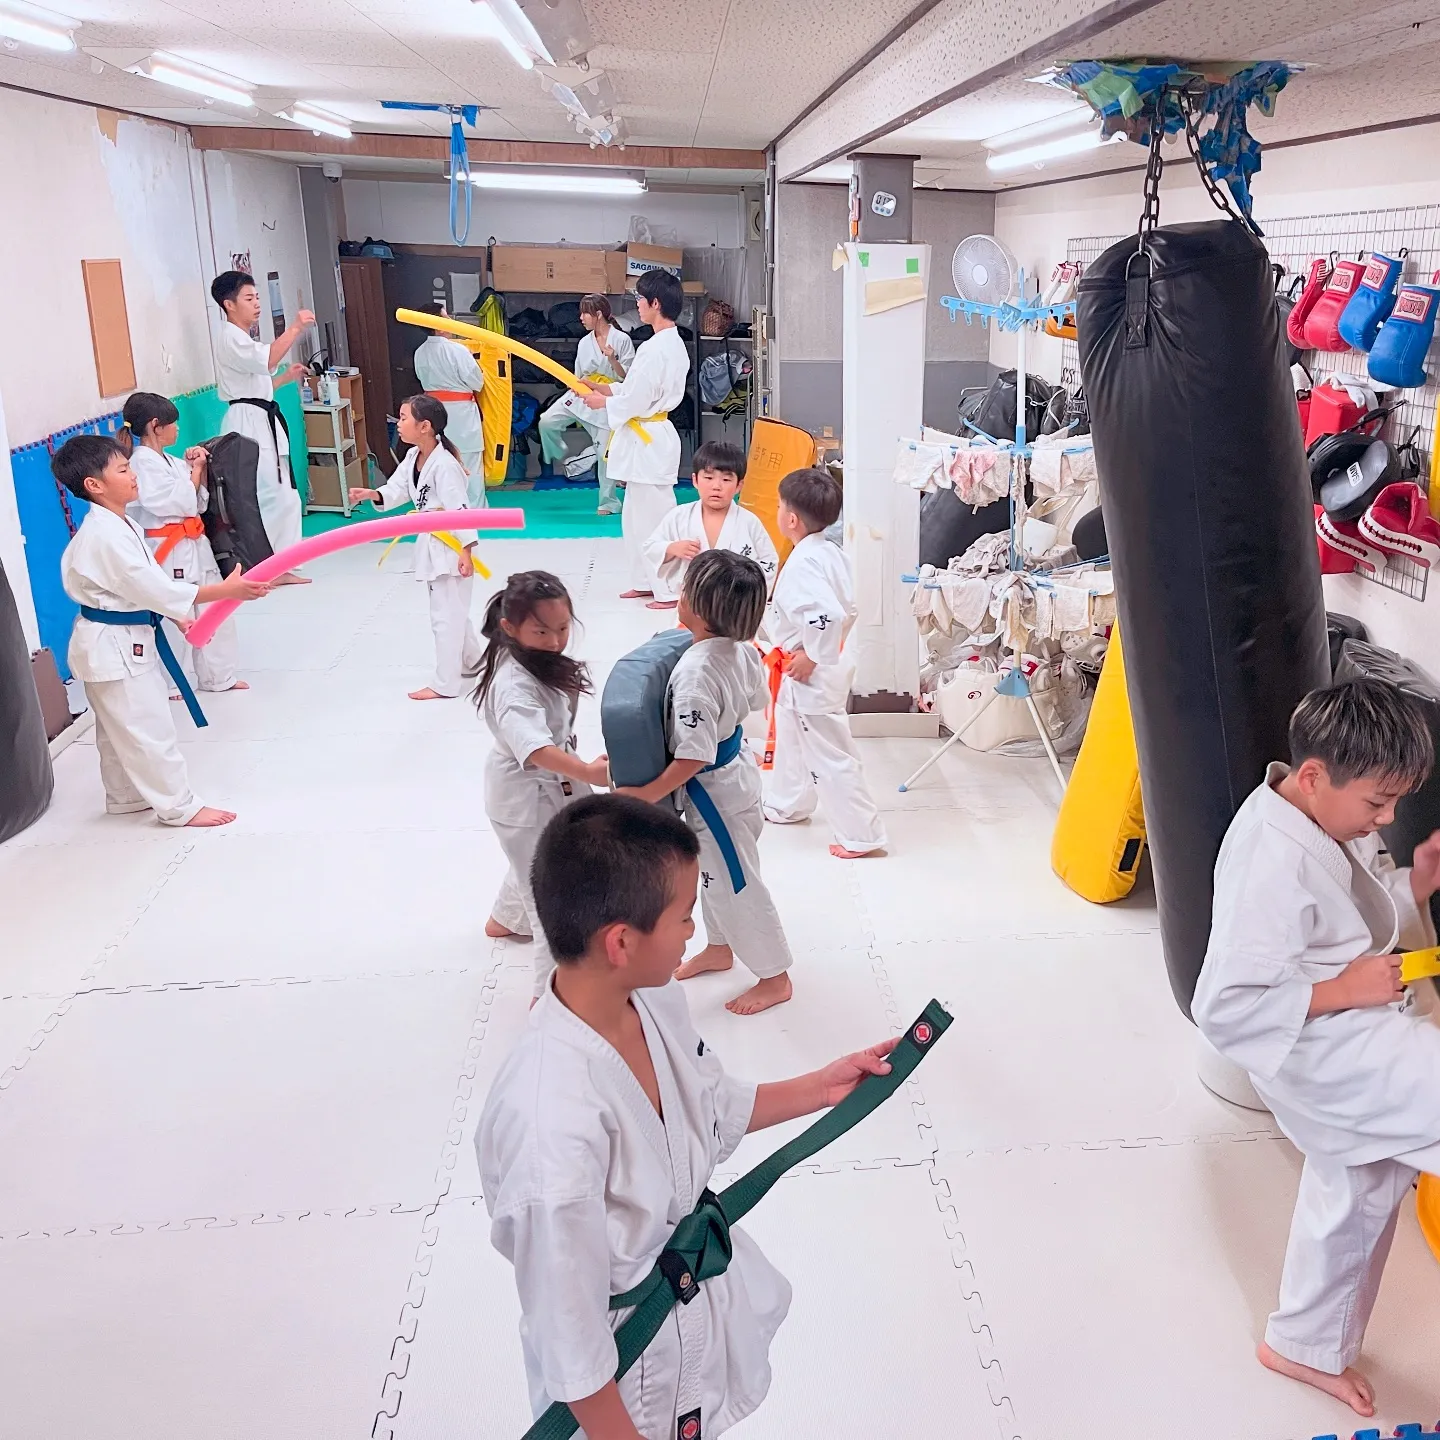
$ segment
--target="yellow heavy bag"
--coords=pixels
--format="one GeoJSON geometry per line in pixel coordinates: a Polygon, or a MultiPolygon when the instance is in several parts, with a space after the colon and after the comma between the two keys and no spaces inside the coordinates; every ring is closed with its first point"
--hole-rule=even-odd
{"type": "Polygon", "coordinates": [[[781,564],[788,556],[792,544],[780,532],[776,521],[779,482],[790,472],[814,466],[816,458],[816,442],[810,432],[775,420],[761,418],[755,420],[747,462],[747,472],[740,494],[740,504],[759,519],[775,545],[781,564]]]}
{"type": "Polygon", "coordinates": [[[1133,887],[1146,837],[1137,752],[1128,700],[1118,627],[1114,628],[1084,736],[1060,809],[1052,842],[1051,867],[1067,886],[1092,903],[1110,903],[1126,897],[1133,887]]]}
{"type": "Polygon", "coordinates": [[[487,346],[471,346],[485,380],[479,399],[485,448],[483,472],[486,487],[500,486],[506,478],[512,426],[512,405],[511,356],[504,352],[487,346]]]}

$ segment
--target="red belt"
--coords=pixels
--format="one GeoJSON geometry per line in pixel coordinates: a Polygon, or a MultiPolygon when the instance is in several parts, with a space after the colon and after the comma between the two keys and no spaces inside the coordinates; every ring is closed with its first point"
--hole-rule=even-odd
{"type": "Polygon", "coordinates": [[[432,390],[425,393],[444,402],[468,402],[477,403],[477,398],[475,392],[442,390],[432,390]]]}
{"type": "Polygon", "coordinates": [[[155,562],[163,564],[182,539],[197,540],[205,536],[204,522],[198,517],[188,517],[182,520],[168,523],[162,526],[144,531],[147,537],[161,539],[162,542],[155,553],[155,562]]]}
{"type": "Polygon", "coordinates": [[[776,745],[776,708],[785,666],[791,658],[791,653],[777,647],[763,654],[769,698],[766,710],[767,736],[760,768],[765,771],[772,770],[776,745]]]}

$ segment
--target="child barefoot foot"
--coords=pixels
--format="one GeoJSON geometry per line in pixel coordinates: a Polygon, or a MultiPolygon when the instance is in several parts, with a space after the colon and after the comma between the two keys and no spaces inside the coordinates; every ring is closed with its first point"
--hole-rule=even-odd
{"type": "Polygon", "coordinates": [[[653,591],[646,590],[644,591],[632,589],[621,593],[618,598],[627,599],[650,599],[653,595],[653,591]]]}
{"type": "Polygon", "coordinates": [[[533,936],[509,929],[490,916],[485,923],[484,932],[487,937],[495,939],[512,939],[522,942],[530,942],[533,936]]]}
{"type": "Polygon", "coordinates": [[[674,978],[683,981],[705,973],[724,972],[733,966],[733,952],[728,945],[709,944],[674,972],[674,978]]]}
{"type": "Polygon", "coordinates": [[[753,1015],[790,1000],[793,992],[788,974],[781,975],[759,980],[753,987],[726,1003],[725,1008],[735,1015],[753,1015]]]}
{"type": "Polygon", "coordinates": [[[251,689],[250,683],[243,680],[236,680],[233,684],[226,688],[230,691],[243,691],[251,689]]]}
{"type": "Polygon", "coordinates": [[[221,826],[232,822],[237,818],[235,813],[206,806],[196,813],[194,817],[186,823],[186,828],[211,828],[221,826]]]}
{"type": "Polygon", "coordinates": [[[418,701],[434,700],[454,698],[442,695],[431,687],[425,687],[416,691],[408,692],[408,698],[418,701]]]}
{"type": "Polygon", "coordinates": [[[874,855],[880,855],[884,853],[881,849],[874,850],[858,851],[848,849],[838,843],[832,843],[829,847],[829,852],[834,858],[849,859],[865,858],[874,855]]]}
{"type": "Polygon", "coordinates": [[[311,579],[293,571],[281,575],[272,582],[275,585],[299,585],[312,583],[311,579]]]}
{"type": "Polygon", "coordinates": [[[646,608],[652,610],[670,610],[678,607],[678,601],[674,600],[653,600],[648,602],[646,608]]]}
{"type": "Polygon", "coordinates": [[[1263,1342],[1257,1347],[1257,1357],[1262,1365],[1281,1375],[1306,1383],[1342,1401],[1364,1418],[1375,1414],[1374,1393],[1369,1381],[1357,1370],[1351,1367],[1338,1376],[1303,1365],[1280,1356],[1267,1344],[1263,1342]]]}

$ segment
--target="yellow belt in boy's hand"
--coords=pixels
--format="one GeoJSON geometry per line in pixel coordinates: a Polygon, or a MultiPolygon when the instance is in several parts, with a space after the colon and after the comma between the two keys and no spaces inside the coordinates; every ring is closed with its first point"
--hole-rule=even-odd
{"type": "MultiPolygon", "coordinates": [[[[433,532],[435,538],[460,555],[465,554],[465,548],[454,534],[444,531],[433,532]]],[[[486,580],[492,578],[492,572],[472,550],[470,556],[475,572],[486,580]]],[[[395,545],[399,543],[402,537],[396,537],[389,542],[377,563],[377,568],[382,565],[395,545]]]]}

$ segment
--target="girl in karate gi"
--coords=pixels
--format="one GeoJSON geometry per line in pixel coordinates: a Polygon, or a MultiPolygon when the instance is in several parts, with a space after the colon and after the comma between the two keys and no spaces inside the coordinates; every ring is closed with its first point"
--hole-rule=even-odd
{"type": "Polygon", "coordinates": [[[888,841],[877,808],[866,787],[861,762],[850,732],[847,708],[853,668],[843,657],[843,643],[857,613],[849,564],[842,550],[824,534],[839,518],[842,505],[840,484],[823,469],[804,469],[787,475],[779,486],[778,527],[795,545],[776,583],[766,627],[776,646],[766,663],[784,665],[774,712],[774,767],[765,789],[764,818],[778,824],[807,820],[818,805],[835,833],[829,852],[838,858],[858,858],[882,849],[888,841]]]}
{"type": "Polygon", "coordinates": [[[766,611],[767,579],[758,562],[725,550],[708,550],[690,562],[677,618],[696,637],[672,671],[667,703],[670,750],[674,758],[652,784],[624,791],[653,803],[684,787],[685,819],[700,839],[702,911],[709,943],[676,971],[677,980],[731,968],[737,955],[758,981],[726,1004],[736,1015],[754,1014],[792,998],[791,956],[775,904],[760,874],[758,844],[764,826],[759,769],[739,734],[744,717],[764,707],[768,694],[763,663],[753,640],[766,611]],[[728,844],[711,829],[714,815],[729,838],[728,844]]]}
{"type": "Polygon", "coordinates": [[[1271,764],[1264,782],[1243,802],[1226,835],[1216,865],[1212,931],[1192,1005],[1195,1023],[1221,1054],[1246,1069],[1279,1126],[1305,1155],[1276,1308],[1257,1354],[1266,1367],[1321,1389],[1368,1417],[1376,1412],[1372,1386],[1354,1366],[1376,1297],[1401,1203],[1420,1170],[1440,1175],[1440,1031],[1405,998],[1396,947],[1419,948],[1436,943],[1428,902],[1440,883],[1440,831],[1416,847],[1411,867],[1395,868],[1377,832],[1394,819],[1396,802],[1422,785],[1433,765],[1432,739],[1420,704],[1396,686],[1364,679],[1315,692],[1303,699],[1290,721],[1290,765],[1271,764]]]}
{"type": "Polygon", "coordinates": [[[161,634],[145,611],[187,626],[197,604],[227,599],[248,600],[268,594],[270,585],[245,579],[239,566],[223,581],[198,584],[177,578],[157,564],[140,527],[126,513],[139,494],[136,479],[122,445],[108,437],[81,434],[68,440],[52,458],[54,475],[67,490],[90,505],[82,523],[61,557],[61,580],[67,595],[83,608],[74,623],[68,654],[70,669],[82,683],[95,720],[95,738],[107,812],[121,815],[152,809],[160,823],[171,826],[215,827],[235,820],[235,813],[203,805],[190,788],[186,763],[180,751],[158,644],[161,634]]]}
{"type": "Polygon", "coordinates": [[[593,693],[587,665],[565,653],[574,620],[570,598],[561,580],[546,571],[514,573],[488,603],[482,631],[488,644],[479,663],[475,702],[495,742],[486,765],[485,805],[494,833],[510,865],[485,932],[492,936],[534,937],[535,995],[540,995],[554,967],[538,921],[530,881],[531,862],[545,822],[573,800],[609,783],[605,755],[586,763],[577,756],[574,727],[580,695],[593,693]],[[515,915],[517,892],[528,922],[524,932],[505,922],[515,915]]]}
{"type": "MultiPolygon", "coordinates": [[[[548,466],[567,455],[564,433],[572,424],[583,426],[596,448],[599,495],[597,514],[618,514],[621,508],[609,470],[606,454],[612,434],[598,414],[585,405],[579,392],[568,392],[546,409],[538,423],[543,458],[548,466]]],[[[589,381],[623,382],[635,357],[635,348],[627,333],[614,325],[610,302],[604,295],[592,294],[584,296],[579,303],[581,321],[587,332],[578,343],[574,374],[589,381]]]]}
{"type": "Polygon", "coordinates": [[[658,269],[642,275],[637,283],[637,303],[641,321],[653,327],[655,333],[639,347],[625,379],[614,385],[599,381],[581,399],[590,412],[602,412],[605,423],[612,432],[607,460],[609,476],[626,490],[622,511],[622,527],[632,584],[620,597],[674,600],[674,594],[646,558],[645,545],[668,511],[675,507],[674,487],[679,477],[681,447],[678,433],[668,417],[684,398],[690,360],[676,324],[685,300],[679,278],[658,269]]]}
{"type": "MultiPolygon", "coordinates": [[[[140,496],[130,512],[142,527],[158,564],[174,579],[197,585],[218,583],[222,578],[200,516],[208,502],[207,479],[208,455],[202,446],[190,447],[182,461],[166,452],[178,440],[178,408],[165,396],[138,391],[127,399],[123,408],[124,427],[132,442],[130,460],[140,496]]],[[[237,634],[233,616],[220,626],[208,645],[197,650],[183,643],[179,630],[167,620],[172,648],[200,691],[248,690],[248,682],[236,678],[237,634]]]]}
{"type": "MultiPolygon", "coordinates": [[[[654,566],[661,580],[677,592],[682,591],[687,564],[705,549],[725,549],[757,561],[772,589],[778,569],[778,555],[770,536],[756,516],[735,502],[746,471],[745,452],[725,442],[706,442],[696,449],[692,460],[693,482],[699,494],[698,500],[672,510],[647,541],[645,551],[647,562],[654,566]]],[[[647,608],[672,608],[675,602],[655,600],[647,608]]]]}
{"type": "Polygon", "coordinates": [[[629,1312],[610,1310],[610,1300],[646,1278],[681,1217],[694,1210],[716,1167],[731,1156],[745,1134],[836,1105],[867,1075],[888,1073],[891,1039],[805,1075],[758,1085],[731,1077],[693,1026],[681,987],[668,983],[692,934],[700,848],[695,835],[671,812],[624,796],[593,796],[565,809],[548,826],[535,853],[535,901],[559,966],[490,1089],[475,1137],[493,1246],[513,1265],[522,1312],[521,1338],[533,1413],[537,1418],[552,1401],[565,1403],[591,1440],[714,1440],[760,1406],[770,1384],[769,1345],[788,1311],[792,1288],[742,1228],[731,1228],[732,1257],[725,1273],[703,1281],[688,1303],[676,1306],[639,1361],[619,1381],[614,1329],[629,1312]]]}
{"type": "MultiPolygon", "coordinates": [[[[428,585],[430,615],[436,655],[435,675],[429,686],[408,693],[412,701],[457,697],[461,692],[463,675],[472,674],[482,652],[470,618],[475,532],[467,530],[454,536],[444,531],[415,537],[414,576],[428,585]]],[[[455,448],[445,436],[447,413],[443,402],[425,393],[402,402],[397,424],[401,440],[411,447],[383,488],[352,487],[348,493],[352,504],[368,499],[379,509],[410,502],[419,511],[464,510],[468,505],[468,476],[455,448]]]]}

